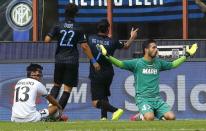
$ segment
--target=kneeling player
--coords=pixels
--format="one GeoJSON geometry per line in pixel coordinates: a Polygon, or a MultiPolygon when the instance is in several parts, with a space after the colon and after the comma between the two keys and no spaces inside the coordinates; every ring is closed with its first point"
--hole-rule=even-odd
{"type": "Polygon", "coordinates": [[[160,119],[163,118],[166,120],[173,120],[175,119],[175,115],[171,110],[169,106],[166,102],[164,102],[160,96],[159,89],[159,77],[160,71],[168,70],[171,69],[179,67],[188,57],[194,55],[197,49],[197,44],[193,44],[191,48],[187,48],[186,51],[186,55],[181,57],[176,60],[172,62],[167,62],[167,61],[156,58],[157,52],[157,48],[156,41],[154,40],[149,40],[144,42],[143,47],[143,51],[144,55],[142,58],[129,60],[121,61],[113,57],[108,55],[106,50],[102,44],[100,47],[103,55],[112,63],[116,66],[129,71],[133,72],[135,80],[135,94],[136,105],[138,106],[139,110],[139,115],[137,115],[137,119],[142,120],[154,120],[155,116],[156,117],[160,119]]]}

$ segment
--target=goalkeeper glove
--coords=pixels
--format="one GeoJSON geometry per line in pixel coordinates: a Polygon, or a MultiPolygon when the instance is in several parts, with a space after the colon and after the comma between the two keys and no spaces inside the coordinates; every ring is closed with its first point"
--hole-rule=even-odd
{"type": "Polygon", "coordinates": [[[186,48],[186,55],[184,56],[188,57],[191,56],[195,54],[198,47],[196,42],[195,44],[192,45],[190,49],[188,45],[186,48]]]}
{"type": "Polygon", "coordinates": [[[103,45],[99,44],[96,45],[96,46],[98,50],[103,54],[101,55],[107,56],[107,51],[103,45]]]}

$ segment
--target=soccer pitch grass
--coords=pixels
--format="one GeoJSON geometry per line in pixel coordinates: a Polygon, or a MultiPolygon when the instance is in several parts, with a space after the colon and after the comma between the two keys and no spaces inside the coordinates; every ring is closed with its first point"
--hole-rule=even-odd
{"type": "Polygon", "coordinates": [[[27,123],[20,123],[4,122],[0,122],[0,131],[206,131],[206,120],[186,120],[166,121],[152,121],[148,122],[138,121],[134,122],[128,121],[91,121],[87,120],[89,121],[79,121],[59,122],[47,122],[27,123]]]}

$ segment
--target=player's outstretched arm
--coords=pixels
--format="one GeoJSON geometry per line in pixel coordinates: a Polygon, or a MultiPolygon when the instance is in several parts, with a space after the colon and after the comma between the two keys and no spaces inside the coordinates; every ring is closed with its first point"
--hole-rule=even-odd
{"type": "Polygon", "coordinates": [[[195,54],[196,52],[198,47],[196,43],[192,45],[190,49],[189,46],[187,46],[186,51],[186,55],[181,57],[177,59],[172,62],[172,68],[176,68],[180,66],[181,64],[185,62],[187,58],[195,54]]]}
{"type": "Polygon", "coordinates": [[[114,57],[110,56],[107,54],[107,50],[105,49],[103,45],[97,45],[97,46],[101,51],[102,55],[104,55],[111,63],[120,68],[123,68],[124,66],[123,62],[119,60],[114,57]]]}
{"type": "Polygon", "coordinates": [[[120,68],[123,68],[124,66],[123,62],[119,60],[114,57],[110,56],[107,56],[107,58],[111,63],[120,68]]]}

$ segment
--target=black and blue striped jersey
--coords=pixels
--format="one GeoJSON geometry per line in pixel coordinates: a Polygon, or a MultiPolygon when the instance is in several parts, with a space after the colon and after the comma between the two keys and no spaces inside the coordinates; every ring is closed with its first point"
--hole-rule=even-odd
{"type": "MultiPolygon", "coordinates": [[[[116,49],[120,49],[124,47],[124,44],[120,42],[117,40],[111,39],[110,37],[102,35],[95,34],[93,35],[88,36],[87,40],[93,55],[96,60],[100,65],[101,67],[101,71],[100,69],[99,73],[103,72],[102,76],[105,73],[109,75],[113,75],[114,74],[112,65],[105,57],[101,55],[96,45],[98,44],[102,44],[106,48],[108,55],[114,56],[113,55],[116,49]]],[[[90,66],[90,78],[95,77],[94,73],[95,74],[96,73],[91,63],[90,66]]]]}
{"type": "Polygon", "coordinates": [[[84,36],[82,28],[76,23],[72,19],[65,22],[60,22],[60,23],[55,25],[48,34],[51,38],[56,37],[58,42],[55,55],[55,62],[58,63],[64,63],[77,64],[79,61],[79,53],[77,48],[77,44],[80,43],[80,44],[86,42],[86,38],[84,36]]]}

